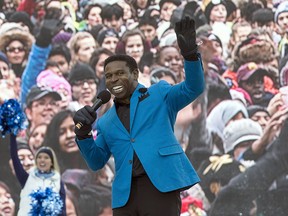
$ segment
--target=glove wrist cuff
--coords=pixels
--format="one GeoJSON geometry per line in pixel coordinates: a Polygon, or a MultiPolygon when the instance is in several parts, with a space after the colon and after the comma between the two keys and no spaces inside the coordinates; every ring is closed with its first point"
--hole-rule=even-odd
{"type": "Polygon", "coordinates": [[[199,60],[198,55],[198,47],[197,45],[194,49],[188,52],[183,53],[181,49],[181,54],[184,58],[185,60],[190,61],[195,61],[199,60]]]}

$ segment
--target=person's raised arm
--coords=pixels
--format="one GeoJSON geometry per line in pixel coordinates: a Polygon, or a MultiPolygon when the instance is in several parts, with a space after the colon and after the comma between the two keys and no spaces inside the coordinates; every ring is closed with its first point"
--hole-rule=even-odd
{"type": "Polygon", "coordinates": [[[24,187],[28,178],[28,174],[23,167],[18,156],[17,145],[16,136],[12,134],[10,136],[10,154],[13,164],[16,176],[22,188],[24,187]]]}
{"type": "Polygon", "coordinates": [[[63,26],[62,21],[60,18],[60,11],[52,9],[47,9],[47,11],[43,21],[41,25],[40,30],[36,37],[36,42],[32,46],[29,56],[28,61],[22,76],[21,89],[21,104],[24,108],[26,97],[31,87],[35,85],[37,77],[45,68],[46,64],[51,48],[51,42],[53,37],[60,31],[63,26]]]}

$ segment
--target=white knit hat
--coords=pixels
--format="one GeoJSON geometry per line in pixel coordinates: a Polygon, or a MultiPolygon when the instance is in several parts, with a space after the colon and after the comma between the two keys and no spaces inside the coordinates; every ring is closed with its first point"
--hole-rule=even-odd
{"type": "Polygon", "coordinates": [[[260,138],[262,136],[263,132],[261,127],[260,124],[250,119],[241,119],[233,122],[232,122],[225,127],[223,133],[224,149],[225,153],[227,153],[233,150],[236,146],[245,141],[256,140],[260,138]]]}

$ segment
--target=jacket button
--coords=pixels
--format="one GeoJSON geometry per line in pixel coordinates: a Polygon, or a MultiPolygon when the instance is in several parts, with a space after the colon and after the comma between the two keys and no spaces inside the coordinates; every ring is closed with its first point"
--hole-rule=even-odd
{"type": "Polygon", "coordinates": [[[134,141],[135,143],[135,139],[131,139],[132,144],[134,141]]]}
{"type": "Polygon", "coordinates": [[[132,164],[132,160],[129,160],[129,164],[132,164]]]}

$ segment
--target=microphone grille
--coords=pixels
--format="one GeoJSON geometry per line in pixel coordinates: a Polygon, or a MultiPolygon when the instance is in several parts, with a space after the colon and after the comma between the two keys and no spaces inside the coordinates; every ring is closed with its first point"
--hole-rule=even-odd
{"type": "Polygon", "coordinates": [[[97,97],[98,98],[102,101],[102,104],[104,104],[108,102],[110,100],[111,96],[110,92],[106,90],[104,90],[100,92],[97,97]]]}

